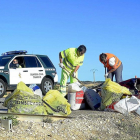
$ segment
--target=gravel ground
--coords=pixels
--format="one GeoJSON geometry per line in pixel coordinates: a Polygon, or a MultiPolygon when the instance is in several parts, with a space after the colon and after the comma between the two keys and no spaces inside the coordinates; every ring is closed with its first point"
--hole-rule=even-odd
{"type": "Polygon", "coordinates": [[[71,115],[71,119],[60,120],[52,123],[45,123],[43,122],[39,123],[31,121],[26,121],[19,122],[18,126],[13,126],[13,130],[9,132],[5,131],[5,129],[1,127],[1,123],[0,126],[0,140],[19,140],[17,139],[26,140],[78,140],[129,140],[139,140],[140,138],[140,117],[136,114],[132,113],[127,117],[119,113],[113,112],[94,111],[88,110],[80,110],[78,111],[73,111],[71,115]]]}

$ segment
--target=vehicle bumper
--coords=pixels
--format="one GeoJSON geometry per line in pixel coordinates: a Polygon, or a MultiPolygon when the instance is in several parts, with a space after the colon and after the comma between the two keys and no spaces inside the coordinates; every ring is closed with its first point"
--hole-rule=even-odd
{"type": "Polygon", "coordinates": [[[58,81],[58,75],[56,74],[54,78],[54,83],[57,83],[58,81]]]}

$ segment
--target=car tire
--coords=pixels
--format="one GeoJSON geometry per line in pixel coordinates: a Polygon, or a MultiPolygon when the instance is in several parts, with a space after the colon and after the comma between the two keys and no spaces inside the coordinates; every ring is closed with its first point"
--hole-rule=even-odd
{"type": "Polygon", "coordinates": [[[6,84],[1,78],[0,81],[0,98],[1,98],[5,95],[6,89],[6,84]]]}
{"type": "Polygon", "coordinates": [[[44,96],[45,96],[48,91],[52,89],[53,89],[54,85],[52,80],[50,78],[46,78],[46,76],[42,81],[41,85],[41,89],[44,96]]]}

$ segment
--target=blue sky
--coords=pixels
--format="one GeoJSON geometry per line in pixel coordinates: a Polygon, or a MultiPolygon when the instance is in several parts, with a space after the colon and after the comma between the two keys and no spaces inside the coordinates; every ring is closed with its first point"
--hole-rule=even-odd
{"type": "Polygon", "coordinates": [[[133,0],[65,0],[5,0],[0,0],[0,53],[15,50],[26,50],[30,53],[37,54],[44,54],[48,55],[54,64],[57,70],[58,75],[60,81],[61,70],[58,65],[59,61],[58,55],[60,51],[64,50],[71,47],[76,48],[83,43],[87,48],[87,52],[86,52],[83,66],[80,67],[79,72],[79,79],[83,81],[86,80],[93,81],[93,74],[91,69],[97,69],[95,76],[97,81],[104,81],[104,69],[103,65],[99,61],[99,54],[104,52],[107,53],[112,53],[116,55],[122,61],[124,69],[123,70],[123,80],[135,77],[135,76],[140,77],[140,32],[140,0],[131,1],[133,0]]]}

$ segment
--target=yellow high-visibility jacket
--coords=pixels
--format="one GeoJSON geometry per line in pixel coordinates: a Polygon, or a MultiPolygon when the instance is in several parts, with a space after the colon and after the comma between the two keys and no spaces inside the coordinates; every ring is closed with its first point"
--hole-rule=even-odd
{"type": "Polygon", "coordinates": [[[74,70],[76,66],[81,66],[83,63],[84,57],[84,53],[82,56],[78,56],[77,53],[77,48],[69,48],[61,52],[61,55],[63,59],[63,64],[65,65],[66,69],[70,71],[74,70]]]}

